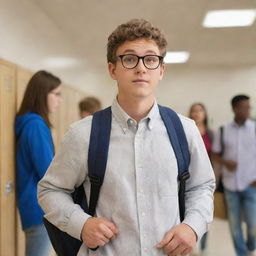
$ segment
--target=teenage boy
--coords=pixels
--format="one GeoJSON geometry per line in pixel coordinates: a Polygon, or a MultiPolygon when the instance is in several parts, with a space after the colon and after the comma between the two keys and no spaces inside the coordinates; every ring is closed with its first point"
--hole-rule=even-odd
{"type": "Polygon", "coordinates": [[[89,190],[87,159],[89,138],[92,118],[88,117],[74,124],[64,138],[60,149],[42,181],[39,186],[39,201],[45,212],[45,217],[56,226],[78,239],[82,239],[83,243],[77,255],[117,256],[124,255],[140,256],[180,255],[184,256],[190,253],[196,242],[207,230],[208,224],[212,221],[213,205],[213,193],[215,185],[214,175],[200,134],[193,121],[187,118],[180,116],[187,138],[191,157],[189,169],[191,176],[187,182],[185,199],[186,209],[184,222],[180,223],[178,200],[177,162],[164,124],[160,116],[158,106],[155,99],[155,91],[158,83],[163,77],[165,66],[163,62],[167,44],[165,37],[160,30],[144,20],[135,19],[121,25],[109,36],[107,49],[108,69],[111,77],[117,82],[118,92],[111,107],[112,113],[112,121],[110,143],[106,171],[96,210],[96,217],[89,216],[77,205],[72,202],[70,195],[74,188],[83,183],[87,194],[89,190]],[[97,246],[99,247],[96,251],[88,250],[97,246]]]}

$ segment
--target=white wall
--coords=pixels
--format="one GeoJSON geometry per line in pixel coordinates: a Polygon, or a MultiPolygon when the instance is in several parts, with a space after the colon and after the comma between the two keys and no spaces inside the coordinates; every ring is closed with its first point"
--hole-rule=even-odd
{"type": "Polygon", "coordinates": [[[200,102],[204,103],[208,111],[210,126],[214,129],[232,119],[232,113],[230,105],[230,101],[233,96],[241,93],[249,95],[251,97],[252,111],[252,117],[256,118],[256,66],[226,67],[201,67],[195,68],[172,66],[168,66],[164,78],[160,83],[157,93],[158,102],[171,107],[178,112],[182,114],[187,115],[190,105],[196,102],[200,102]]]}
{"type": "MultiPolygon", "coordinates": [[[[252,112],[251,110],[252,117],[256,119],[256,66],[211,67],[201,67],[193,68],[182,65],[167,65],[166,71],[163,79],[158,86],[156,94],[158,103],[172,108],[179,113],[187,116],[191,104],[197,102],[201,102],[207,107],[209,119],[209,124],[212,129],[216,129],[221,125],[231,120],[232,120],[233,115],[230,103],[231,98],[237,94],[246,94],[251,97],[252,112]]],[[[116,82],[109,78],[106,64],[106,72],[102,73],[95,71],[95,76],[99,78],[100,89],[95,84],[94,92],[102,101],[104,106],[107,106],[111,104],[117,90],[116,82]]]]}
{"type": "Polygon", "coordinates": [[[57,26],[53,20],[39,7],[36,1],[26,0],[0,0],[0,57],[32,71],[37,71],[41,69],[45,69],[60,77],[65,84],[69,84],[79,89],[86,90],[89,94],[93,94],[95,87],[98,83],[98,78],[91,69],[89,61],[85,58],[81,59],[76,50],[75,44],[72,38],[66,36],[61,27],[57,26]],[[67,66],[60,65],[60,67],[44,62],[50,58],[71,58],[71,60],[78,60],[73,65],[67,66]]]}
{"type": "MultiPolygon", "coordinates": [[[[82,60],[87,64],[85,66],[77,64],[76,66],[62,69],[49,69],[43,64],[43,60],[51,55],[68,57],[71,56],[78,57],[72,39],[66,37],[62,30],[41,10],[37,4],[32,1],[25,0],[21,0],[19,6],[17,0],[1,0],[0,17],[1,36],[0,39],[0,57],[13,62],[19,65],[34,71],[45,68],[59,76],[68,84],[84,91],[88,94],[98,96],[102,101],[104,106],[111,104],[112,100],[116,93],[116,82],[110,79],[107,70],[107,62],[105,69],[93,69],[87,59],[82,60]]],[[[233,95],[240,93],[246,93],[252,97],[252,115],[256,119],[256,90],[255,86],[256,78],[256,66],[208,67],[192,67],[188,64],[184,65],[167,65],[165,76],[158,89],[157,93],[158,103],[169,106],[178,112],[186,115],[191,104],[199,101],[204,103],[208,109],[211,128],[215,128],[233,118],[230,106],[230,100],[233,95]]],[[[106,55],[101,57],[105,59],[106,55]]]]}

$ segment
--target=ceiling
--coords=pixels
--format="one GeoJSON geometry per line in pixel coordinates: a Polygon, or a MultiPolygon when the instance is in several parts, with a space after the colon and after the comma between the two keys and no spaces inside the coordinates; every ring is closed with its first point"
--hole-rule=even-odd
{"type": "Polygon", "coordinates": [[[82,0],[1,0],[0,17],[0,23],[2,36],[0,40],[0,56],[34,70],[47,66],[42,60],[51,57],[67,57],[75,60],[72,67],[52,68],[62,75],[66,81],[81,86],[84,76],[97,73],[106,75],[106,45],[108,35],[120,24],[132,18],[142,18],[146,19],[163,30],[168,37],[168,51],[190,51],[190,57],[189,62],[185,64],[175,64],[181,67],[201,67],[247,65],[256,65],[256,22],[251,27],[231,28],[203,28],[201,24],[204,16],[208,10],[225,9],[247,9],[256,8],[256,0],[143,0],[96,0],[92,1],[82,0]]]}

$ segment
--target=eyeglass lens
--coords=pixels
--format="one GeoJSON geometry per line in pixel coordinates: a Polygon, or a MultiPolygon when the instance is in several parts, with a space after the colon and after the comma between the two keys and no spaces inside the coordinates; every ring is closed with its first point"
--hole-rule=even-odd
{"type": "Polygon", "coordinates": [[[160,57],[156,55],[149,55],[138,57],[140,56],[135,55],[131,55],[127,54],[128,55],[120,55],[119,57],[121,58],[123,66],[126,68],[130,69],[135,68],[138,64],[139,60],[142,59],[144,64],[146,68],[151,69],[157,69],[160,63],[160,57]]]}

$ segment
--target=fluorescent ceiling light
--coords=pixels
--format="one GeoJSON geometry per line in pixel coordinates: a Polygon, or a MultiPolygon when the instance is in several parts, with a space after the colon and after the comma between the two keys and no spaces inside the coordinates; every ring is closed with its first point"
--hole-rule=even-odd
{"type": "Polygon", "coordinates": [[[242,10],[222,10],[208,11],[204,19],[203,24],[204,27],[233,27],[248,26],[252,25],[255,19],[256,15],[256,10],[254,9],[244,9],[242,10]]]}
{"type": "Polygon", "coordinates": [[[42,62],[43,66],[46,66],[48,68],[53,68],[58,69],[69,68],[77,65],[78,64],[78,60],[73,58],[63,57],[51,57],[44,59],[42,62]]]}
{"type": "Polygon", "coordinates": [[[189,57],[189,53],[185,51],[179,51],[175,52],[167,52],[165,58],[164,57],[164,62],[168,64],[177,63],[183,63],[188,61],[189,57]]]}

